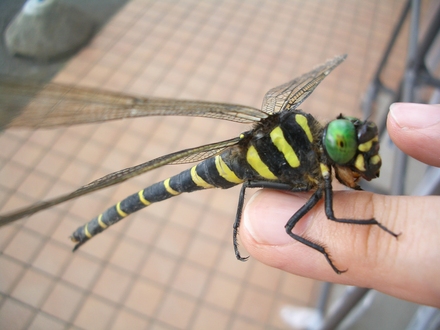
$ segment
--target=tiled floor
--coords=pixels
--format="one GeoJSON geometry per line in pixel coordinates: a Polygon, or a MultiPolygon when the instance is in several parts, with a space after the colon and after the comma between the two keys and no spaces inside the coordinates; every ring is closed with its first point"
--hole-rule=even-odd
{"type": "MultiPolygon", "coordinates": [[[[238,188],[226,191],[214,190],[185,195],[154,205],[111,228],[74,253],[68,237],[73,230],[122,198],[187,166],[168,166],[129,181],[40,213],[2,228],[0,234],[0,329],[289,329],[278,316],[282,305],[314,306],[320,283],[280,272],[252,260],[242,263],[235,259],[231,242],[232,226],[238,195],[238,188]]],[[[258,107],[267,90],[309,70],[326,59],[342,53],[349,53],[347,61],[333,72],[301,107],[323,121],[341,113],[359,115],[359,103],[381,55],[404,2],[397,0],[342,1],[337,0],[305,1],[199,1],[195,0],[167,1],[134,0],[128,3],[88,45],[66,65],[54,81],[144,95],[238,103],[258,107]]],[[[248,127],[218,120],[170,117],[138,119],[40,131],[10,130],[0,134],[0,208],[2,213],[76,188],[106,174],[176,150],[233,137],[248,127]]],[[[396,57],[388,71],[389,82],[394,83],[405,59],[403,55],[396,57]]],[[[401,39],[398,50],[405,54],[405,40],[401,39]]],[[[426,0],[424,13],[430,4],[426,0]]]]}

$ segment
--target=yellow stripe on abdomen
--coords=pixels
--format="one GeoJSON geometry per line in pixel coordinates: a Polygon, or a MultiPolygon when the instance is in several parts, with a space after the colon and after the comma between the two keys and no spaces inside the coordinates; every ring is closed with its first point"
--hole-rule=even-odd
{"type": "Polygon", "coordinates": [[[93,235],[89,232],[88,228],[88,224],[87,223],[84,227],[84,233],[87,238],[91,238],[92,236],[93,235]]]}
{"type": "Polygon", "coordinates": [[[170,183],[170,178],[169,178],[165,180],[164,181],[163,183],[166,190],[166,191],[172,195],[178,195],[181,193],[177,191],[172,188],[169,183],[170,183]]]}
{"type": "Polygon", "coordinates": [[[313,137],[310,128],[308,124],[307,118],[303,115],[299,114],[296,114],[295,117],[296,122],[297,122],[306,134],[310,142],[313,143],[313,137]]]}
{"type": "Polygon", "coordinates": [[[197,165],[191,168],[191,177],[193,181],[197,186],[202,187],[206,189],[213,188],[214,186],[205,181],[203,178],[198,175],[196,169],[197,165]]]}
{"type": "Polygon", "coordinates": [[[282,129],[279,127],[277,127],[271,131],[270,136],[273,143],[277,148],[284,156],[284,157],[288,163],[292,168],[295,168],[300,166],[300,161],[297,156],[295,152],[291,146],[286,140],[283,133],[282,129]]]}
{"type": "Polygon", "coordinates": [[[141,201],[141,203],[147,206],[151,204],[151,202],[146,199],[145,198],[143,194],[144,194],[144,190],[142,190],[138,192],[138,196],[140,201],[141,201]]]}
{"type": "Polygon", "coordinates": [[[119,202],[118,204],[117,202],[116,209],[117,213],[122,217],[126,217],[128,214],[124,212],[121,208],[121,202],[119,202]]]}
{"type": "Polygon", "coordinates": [[[215,158],[215,163],[218,174],[222,177],[229,182],[236,183],[238,184],[243,182],[243,180],[237,177],[237,176],[227,165],[223,160],[219,154],[215,158]]]}
{"type": "Polygon", "coordinates": [[[109,226],[102,221],[103,214],[100,214],[97,219],[99,226],[104,229],[108,227],[109,226]]]}
{"type": "Polygon", "coordinates": [[[268,167],[261,159],[255,147],[254,146],[250,146],[247,152],[247,154],[246,159],[249,164],[259,175],[267,179],[274,180],[278,178],[272,173],[268,167]]]}

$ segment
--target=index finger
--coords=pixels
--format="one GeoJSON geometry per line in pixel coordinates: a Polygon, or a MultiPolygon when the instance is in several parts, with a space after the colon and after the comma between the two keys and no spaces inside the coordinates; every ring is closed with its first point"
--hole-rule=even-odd
{"type": "Polygon", "coordinates": [[[398,148],[410,156],[422,162],[433,166],[440,167],[440,105],[433,105],[409,103],[395,103],[390,106],[390,111],[387,120],[387,127],[389,135],[398,148]]]}

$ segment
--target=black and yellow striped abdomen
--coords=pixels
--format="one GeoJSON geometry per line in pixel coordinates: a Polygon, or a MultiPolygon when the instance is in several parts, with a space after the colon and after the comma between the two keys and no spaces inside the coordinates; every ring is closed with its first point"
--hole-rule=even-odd
{"type": "Polygon", "coordinates": [[[243,182],[242,178],[237,176],[236,172],[241,172],[239,171],[234,172],[225,162],[222,158],[230,158],[229,151],[211,158],[202,162],[191,168],[163,181],[154,184],[126,198],[108,209],[85,225],[78,228],[72,235],[72,240],[78,243],[75,249],[92,237],[129,215],[154,203],[162,201],[178,195],[185,192],[189,193],[194,191],[211,188],[229,188],[243,182]]]}
{"type": "Polygon", "coordinates": [[[318,181],[315,175],[320,175],[319,166],[319,157],[316,146],[322,133],[322,128],[311,115],[296,111],[286,111],[274,115],[262,121],[252,130],[243,134],[241,140],[237,145],[225,150],[219,155],[207,159],[191,168],[163,181],[154,184],[126,198],[86,224],[75,231],[72,236],[72,240],[78,243],[77,247],[100,232],[129,215],[153,203],[159,202],[181,194],[209,188],[221,188],[226,189],[247,181],[272,181],[290,184],[294,187],[311,189],[318,181]]]}

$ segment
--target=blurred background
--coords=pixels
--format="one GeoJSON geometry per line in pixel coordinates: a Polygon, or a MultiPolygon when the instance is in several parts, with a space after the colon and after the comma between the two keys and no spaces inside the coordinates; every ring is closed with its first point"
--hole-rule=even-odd
{"type": "MultiPolygon", "coordinates": [[[[243,263],[235,259],[232,244],[232,227],[237,205],[239,188],[205,191],[183,195],[154,205],[131,216],[95,238],[73,254],[69,237],[74,230],[123,198],[159,180],[179,172],[189,166],[167,166],[124,183],[44,211],[0,229],[0,329],[292,329],[279,314],[285,306],[315,307],[322,283],[281,272],[253,260],[243,263]]],[[[195,0],[167,1],[140,0],[126,1],[90,1],[70,1],[83,10],[96,24],[96,31],[89,43],[70,57],[45,63],[10,56],[3,41],[0,48],[0,73],[32,80],[49,81],[122,92],[137,95],[236,103],[259,108],[266,91],[308,71],[335,55],[347,53],[348,59],[328,76],[301,108],[324,123],[340,113],[362,117],[361,103],[405,4],[402,0],[376,0],[352,1],[330,0],[253,1],[249,0],[199,1],[195,0]]],[[[104,175],[182,149],[231,138],[250,127],[220,120],[170,117],[153,117],[46,130],[7,130],[0,133],[0,209],[2,213],[71,191],[104,175]]],[[[396,89],[404,73],[408,43],[408,19],[404,25],[383,75],[383,82],[396,89]]],[[[392,301],[398,314],[385,317],[389,329],[403,329],[417,306],[396,300],[392,301]]],[[[0,2],[0,26],[3,33],[24,2],[12,0],[0,2]]],[[[420,33],[424,32],[438,3],[434,1],[422,1],[420,33]]],[[[387,187],[390,170],[377,181],[387,187]]],[[[332,242],[325,242],[331,251],[332,242]]]]}

